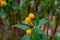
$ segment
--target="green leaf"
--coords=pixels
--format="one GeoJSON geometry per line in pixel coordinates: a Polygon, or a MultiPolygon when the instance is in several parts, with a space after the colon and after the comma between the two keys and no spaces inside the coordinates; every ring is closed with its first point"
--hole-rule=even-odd
{"type": "Polygon", "coordinates": [[[26,23],[25,19],[23,22],[22,20],[22,24],[26,24],[26,23]]]}
{"type": "Polygon", "coordinates": [[[9,1],[8,4],[8,5],[10,8],[13,4],[14,6],[13,1],[9,1]]]}
{"type": "Polygon", "coordinates": [[[36,26],[39,25],[39,18],[40,17],[36,16],[36,26]]]}
{"type": "Polygon", "coordinates": [[[44,33],[40,28],[41,27],[36,27],[34,30],[37,35],[37,37],[38,39],[36,40],[46,40],[46,37],[44,33]]]}
{"type": "Polygon", "coordinates": [[[20,40],[31,40],[31,35],[27,35],[27,34],[20,40]]]}
{"type": "Polygon", "coordinates": [[[43,40],[47,40],[46,37],[47,36],[43,34],[42,39],[43,40]]]}
{"type": "Polygon", "coordinates": [[[40,27],[40,26],[47,23],[48,21],[48,20],[44,18],[43,20],[42,18],[39,22],[39,25],[36,27],[40,27]]]}
{"type": "Polygon", "coordinates": [[[21,29],[25,31],[28,29],[29,29],[29,27],[25,25],[14,25],[14,27],[21,29]]]}
{"type": "Polygon", "coordinates": [[[43,34],[43,31],[39,28],[41,27],[37,27],[33,29],[35,30],[34,31],[38,34],[43,34]]]}
{"type": "Polygon", "coordinates": [[[33,30],[32,36],[32,40],[37,40],[37,35],[33,30]]]}
{"type": "Polygon", "coordinates": [[[5,10],[4,10],[0,12],[0,17],[5,14],[6,14],[5,10]]]}
{"type": "Polygon", "coordinates": [[[39,27],[36,27],[33,32],[32,35],[32,40],[46,40],[45,34],[43,32],[39,27]]]}
{"type": "Polygon", "coordinates": [[[34,31],[33,30],[32,36],[32,40],[41,40],[41,38],[40,34],[38,34],[34,31]]]}

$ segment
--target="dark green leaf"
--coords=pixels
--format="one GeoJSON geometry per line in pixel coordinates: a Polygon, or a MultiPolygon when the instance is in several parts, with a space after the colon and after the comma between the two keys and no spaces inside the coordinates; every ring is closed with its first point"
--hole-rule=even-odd
{"type": "Polygon", "coordinates": [[[38,27],[37,27],[34,29],[37,35],[38,40],[46,40],[46,37],[42,30],[38,27]]]}
{"type": "Polygon", "coordinates": [[[34,31],[39,34],[43,34],[43,31],[39,28],[41,27],[38,27],[34,28],[34,31]]]}
{"type": "Polygon", "coordinates": [[[39,18],[40,17],[36,16],[36,26],[39,25],[39,18]]]}
{"type": "Polygon", "coordinates": [[[46,35],[44,33],[42,36],[42,40],[47,40],[46,37],[46,35]]]}
{"type": "Polygon", "coordinates": [[[32,40],[46,40],[45,34],[43,32],[39,27],[36,27],[33,32],[32,35],[32,40]]]}
{"type": "Polygon", "coordinates": [[[38,38],[37,39],[37,35],[33,30],[32,36],[32,40],[37,40],[38,38]]]}
{"type": "Polygon", "coordinates": [[[21,29],[25,31],[28,29],[29,29],[29,27],[25,25],[14,25],[14,27],[21,29]]]}
{"type": "Polygon", "coordinates": [[[31,40],[31,35],[27,35],[27,34],[20,40],[31,40]]]}
{"type": "Polygon", "coordinates": [[[26,23],[25,19],[23,22],[22,20],[22,24],[26,24],[26,23]]]}
{"type": "Polygon", "coordinates": [[[36,27],[40,27],[40,26],[47,23],[48,21],[48,20],[44,18],[43,20],[42,18],[39,22],[39,25],[36,27]]]}
{"type": "Polygon", "coordinates": [[[13,1],[9,1],[8,4],[9,7],[13,6],[13,4],[14,6],[13,1]]]}

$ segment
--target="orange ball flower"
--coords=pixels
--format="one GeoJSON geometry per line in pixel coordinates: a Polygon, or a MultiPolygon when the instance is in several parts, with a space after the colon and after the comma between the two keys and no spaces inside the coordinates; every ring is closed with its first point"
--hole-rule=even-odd
{"type": "Polygon", "coordinates": [[[35,18],[35,15],[32,13],[30,13],[29,16],[32,20],[33,19],[35,18]]]}
{"type": "Polygon", "coordinates": [[[31,23],[31,19],[28,17],[26,19],[25,18],[26,24],[30,24],[31,23]]]}
{"type": "Polygon", "coordinates": [[[1,6],[6,6],[8,4],[6,2],[2,1],[1,2],[1,6]]]}
{"type": "Polygon", "coordinates": [[[26,34],[31,34],[32,32],[31,28],[30,30],[29,28],[26,32],[26,34]]]}
{"type": "Polygon", "coordinates": [[[1,1],[3,0],[0,0],[1,1]]]}
{"type": "Polygon", "coordinates": [[[3,0],[0,0],[0,4],[1,6],[1,1],[3,0]]]}

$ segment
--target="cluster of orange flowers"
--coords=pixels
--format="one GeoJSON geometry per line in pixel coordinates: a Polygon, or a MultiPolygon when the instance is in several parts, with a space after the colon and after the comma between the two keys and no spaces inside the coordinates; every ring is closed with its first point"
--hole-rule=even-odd
{"type": "Polygon", "coordinates": [[[31,23],[31,19],[34,19],[35,17],[36,16],[32,13],[28,14],[30,15],[24,20],[26,20],[26,24],[30,24],[31,23]]]}
{"type": "MultiPolygon", "coordinates": [[[[30,15],[24,20],[26,20],[26,24],[30,24],[32,19],[36,18],[34,17],[36,16],[32,13],[28,14],[30,15]]],[[[26,32],[26,34],[31,34],[32,32],[31,28],[30,30],[29,28],[26,32]]]]}
{"type": "Polygon", "coordinates": [[[6,6],[7,4],[5,1],[1,0],[0,1],[0,5],[2,6],[6,6]]]}

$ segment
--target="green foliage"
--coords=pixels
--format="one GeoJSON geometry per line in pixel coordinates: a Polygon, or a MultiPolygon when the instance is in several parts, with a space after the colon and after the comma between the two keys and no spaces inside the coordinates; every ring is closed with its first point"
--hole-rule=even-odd
{"type": "Polygon", "coordinates": [[[29,29],[29,27],[25,25],[14,25],[14,27],[16,27],[25,31],[28,29],[29,29]]]}
{"type": "Polygon", "coordinates": [[[56,34],[54,40],[60,40],[60,34],[56,34]]]}
{"type": "Polygon", "coordinates": [[[36,40],[34,39],[39,40],[46,40],[46,37],[42,30],[38,27],[37,26],[34,30],[33,39],[36,40]]]}
{"type": "Polygon", "coordinates": [[[43,32],[40,28],[41,27],[36,27],[35,29],[34,27],[34,31],[38,34],[41,34],[42,36],[43,32]]]}
{"type": "Polygon", "coordinates": [[[40,17],[36,16],[36,26],[39,25],[39,18],[40,17]]]}
{"type": "Polygon", "coordinates": [[[36,27],[40,27],[42,25],[47,23],[49,21],[44,18],[40,20],[39,21],[39,25],[36,27]]]}
{"type": "Polygon", "coordinates": [[[27,35],[27,34],[20,40],[31,40],[31,35],[27,35]]]}
{"type": "MultiPolygon", "coordinates": [[[[46,40],[46,37],[44,33],[40,28],[41,27],[34,27],[34,24],[32,28],[30,28],[32,29],[32,33],[30,35],[26,34],[21,40],[46,40]]],[[[24,21],[23,20],[22,25],[14,25],[14,27],[21,29],[25,31],[28,29],[30,29],[29,27],[26,23],[26,21],[24,21]]],[[[38,20],[40,19],[37,20],[36,18],[36,23],[39,23],[35,26],[40,26],[47,23],[48,21],[45,19],[38,20]]],[[[30,24],[30,26],[31,26],[31,25],[30,24]]]]}
{"type": "MultiPolygon", "coordinates": [[[[24,2],[22,3],[22,6],[21,3],[20,4],[21,0],[3,0],[7,2],[7,6],[4,7],[0,5],[0,17],[2,17],[4,15],[6,16],[6,18],[8,20],[8,22],[11,22],[9,24],[11,24],[9,26],[13,24],[16,24],[16,25],[13,25],[13,27],[19,28],[18,29],[22,29],[22,30],[26,31],[27,29],[32,29],[32,33],[29,35],[26,34],[24,37],[23,36],[21,40],[46,40],[46,37],[43,31],[41,30],[41,28],[40,28],[43,25],[47,24],[48,21],[50,21],[50,20],[46,20],[49,19],[49,16],[54,16],[55,14],[57,16],[59,15],[60,16],[60,14],[57,15],[56,14],[60,12],[57,12],[58,9],[60,11],[60,9],[57,8],[60,6],[60,0],[57,0],[57,4],[55,4],[55,0],[23,0],[24,2]],[[35,13],[35,10],[37,6],[37,11],[36,12],[37,15],[36,15],[36,20],[34,20],[34,24],[33,21],[32,22],[31,24],[28,25],[26,24],[26,21],[23,21],[26,17],[28,15],[28,13],[32,12],[35,13]],[[34,1],[31,3],[31,1],[34,1]],[[21,23],[21,24],[18,24],[18,23],[21,23]],[[31,6],[31,5],[33,5],[31,6]],[[40,12],[38,13],[38,12],[40,12]],[[16,21],[18,21],[16,22],[16,21]],[[20,5],[21,5],[21,6],[20,5]],[[31,26],[32,26],[32,27],[31,26]],[[31,28],[30,27],[31,27],[31,28]]],[[[56,23],[55,20],[53,20],[50,22],[52,26],[52,25],[55,26],[55,23],[56,23]]],[[[60,38],[58,38],[56,37],[56,39],[55,40],[59,40],[60,38]]],[[[59,19],[59,18],[58,18],[59,19]]]]}

